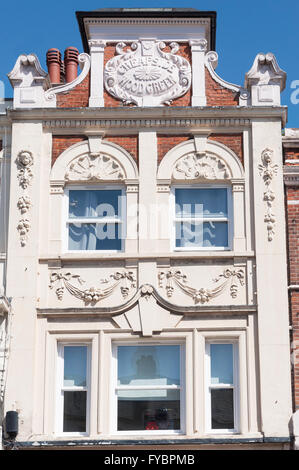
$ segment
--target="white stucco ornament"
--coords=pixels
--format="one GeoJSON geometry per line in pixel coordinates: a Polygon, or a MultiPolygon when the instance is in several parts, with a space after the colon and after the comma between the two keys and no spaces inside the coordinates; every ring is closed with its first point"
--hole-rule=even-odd
{"type": "Polygon", "coordinates": [[[191,67],[188,61],[181,56],[177,55],[179,49],[179,45],[173,41],[170,45],[171,52],[162,52],[166,47],[165,43],[150,39],[131,43],[130,47],[126,44],[122,42],[117,44],[116,49],[116,56],[109,60],[104,69],[104,81],[106,90],[113,96],[127,104],[133,103],[139,106],[161,106],[164,104],[170,104],[172,100],[181,96],[187,92],[191,85],[191,67]]]}

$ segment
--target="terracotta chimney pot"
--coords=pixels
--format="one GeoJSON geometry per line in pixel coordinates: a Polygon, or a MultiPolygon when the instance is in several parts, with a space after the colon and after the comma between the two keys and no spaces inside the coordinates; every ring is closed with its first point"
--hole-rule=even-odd
{"type": "Polygon", "coordinates": [[[77,76],[78,68],[78,57],[79,53],[78,49],[77,49],[73,47],[68,47],[65,51],[64,55],[65,75],[65,79],[66,83],[72,82],[77,76]]]}
{"type": "Polygon", "coordinates": [[[48,71],[49,73],[51,83],[54,84],[60,83],[61,79],[60,77],[61,59],[61,54],[59,50],[54,48],[48,50],[46,55],[48,71]]]}

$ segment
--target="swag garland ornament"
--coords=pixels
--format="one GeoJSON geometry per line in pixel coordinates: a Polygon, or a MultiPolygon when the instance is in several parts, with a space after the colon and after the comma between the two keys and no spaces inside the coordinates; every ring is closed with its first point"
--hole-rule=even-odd
{"type": "Polygon", "coordinates": [[[130,271],[124,271],[122,272],[116,272],[112,274],[107,278],[100,281],[101,284],[108,284],[106,288],[92,287],[85,289],[81,289],[73,284],[72,279],[77,280],[81,286],[85,282],[80,275],[69,273],[71,272],[55,272],[50,275],[50,283],[49,288],[53,289],[55,284],[57,286],[55,291],[58,299],[62,302],[65,290],[65,289],[72,295],[77,298],[84,301],[84,303],[94,305],[101,300],[110,296],[118,286],[124,299],[128,297],[132,289],[136,287],[136,279],[134,273],[130,271]]]}
{"type": "Polygon", "coordinates": [[[168,297],[172,297],[176,286],[184,292],[184,293],[192,298],[195,304],[199,303],[204,304],[223,293],[229,286],[230,290],[230,294],[232,298],[236,298],[238,294],[238,282],[242,287],[244,284],[244,270],[239,270],[226,269],[216,278],[212,280],[217,283],[224,279],[218,286],[212,289],[202,288],[195,288],[188,285],[187,276],[179,270],[160,271],[158,275],[160,289],[161,288],[165,287],[166,291],[168,297]]]}

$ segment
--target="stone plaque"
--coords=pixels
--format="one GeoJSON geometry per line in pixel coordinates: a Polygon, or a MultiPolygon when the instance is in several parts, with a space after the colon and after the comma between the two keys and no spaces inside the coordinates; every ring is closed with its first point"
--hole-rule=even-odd
{"type": "Polygon", "coordinates": [[[105,88],[111,95],[127,104],[133,103],[139,106],[161,106],[164,104],[170,104],[172,100],[181,96],[187,92],[191,85],[191,68],[189,62],[181,56],[177,55],[179,48],[178,43],[170,43],[171,52],[163,52],[167,44],[153,40],[141,40],[130,44],[130,46],[124,43],[118,43],[116,47],[116,56],[109,60],[105,66],[104,75],[105,88]]]}

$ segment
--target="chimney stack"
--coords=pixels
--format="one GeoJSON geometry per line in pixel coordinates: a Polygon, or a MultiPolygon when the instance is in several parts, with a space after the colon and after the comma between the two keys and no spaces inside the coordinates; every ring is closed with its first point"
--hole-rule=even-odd
{"type": "Polygon", "coordinates": [[[64,57],[65,75],[65,79],[66,83],[72,82],[77,76],[78,70],[78,62],[79,64],[78,57],[79,53],[78,49],[77,49],[73,47],[69,47],[65,50],[64,57]]]}
{"type": "Polygon", "coordinates": [[[50,78],[50,80],[52,84],[59,84],[61,81],[60,73],[61,63],[61,54],[59,50],[54,48],[47,50],[47,56],[46,54],[48,71],[50,78]]]}

